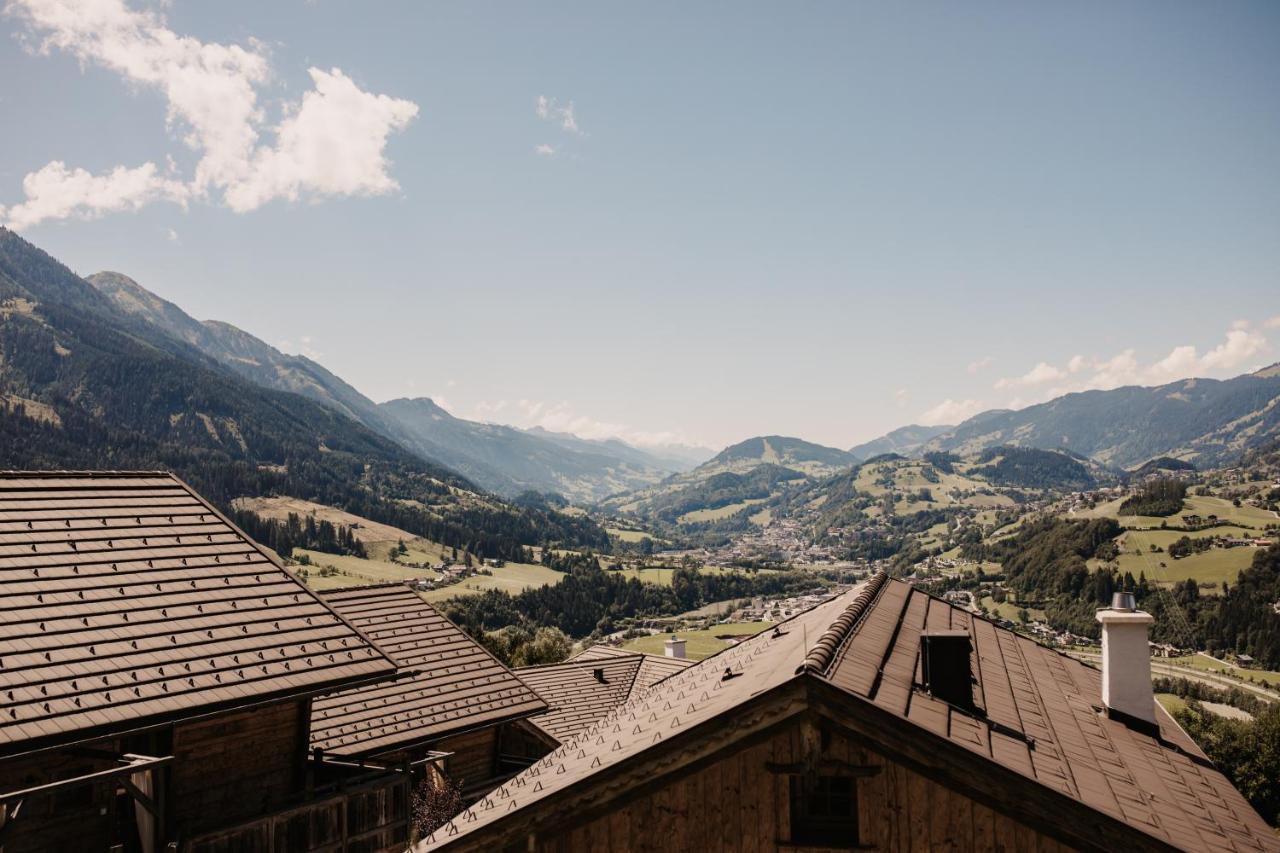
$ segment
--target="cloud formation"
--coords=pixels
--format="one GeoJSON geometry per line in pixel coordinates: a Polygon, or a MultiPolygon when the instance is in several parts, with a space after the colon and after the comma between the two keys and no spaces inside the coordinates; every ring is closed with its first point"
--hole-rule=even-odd
{"type": "Polygon", "coordinates": [[[150,162],[132,168],[120,166],[98,176],[55,160],[23,180],[25,200],[0,213],[12,227],[23,228],[49,219],[90,218],[163,200],[184,204],[196,200],[219,200],[236,212],[250,211],[274,199],[385,194],[398,188],[384,153],[389,135],[404,128],[419,112],[416,103],[362,90],[339,69],[309,68],[313,88],[284,107],[282,118],[271,124],[258,96],[273,79],[266,47],[253,39],[246,46],[209,43],[171,31],[157,12],[132,10],[121,0],[10,0],[5,12],[25,25],[24,40],[38,53],[62,52],[116,73],[135,87],[160,93],[167,105],[166,126],[198,157],[192,176],[183,181],[150,162]]]}
{"type": "Polygon", "coordinates": [[[638,430],[623,424],[600,420],[573,411],[568,404],[521,399],[513,402],[502,400],[478,403],[471,414],[475,420],[508,424],[525,429],[539,427],[554,432],[570,433],[587,440],[602,440],[616,438],[638,447],[653,447],[675,444],[693,445],[697,443],[678,431],[650,431],[638,430]]]}
{"type": "Polygon", "coordinates": [[[981,401],[974,399],[968,399],[956,400],[949,398],[922,413],[917,419],[918,423],[927,426],[950,425],[958,424],[986,409],[981,401]]]}
{"type": "MultiPolygon", "coordinates": [[[[1001,378],[993,386],[996,390],[1034,389],[1040,401],[1078,391],[1110,389],[1126,385],[1159,385],[1187,378],[1248,369],[1259,356],[1271,348],[1266,336],[1247,321],[1237,321],[1227,331],[1221,343],[1201,354],[1195,345],[1176,346],[1162,358],[1143,365],[1134,349],[1127,349],[1107,358],[1074,356],[1065,365],[1057,366],[1041,361],[1022,376],[1001,378]]],[[[1015,402],[1026,404],[1026,400],[1020,399],[1015,402]]]]}
{"type": "Polygon", "coordinates": [[[540,119],[559,123],[562,130],[573,135],[583,135],[576,121],[573,101],[562,104],[556,99],[540,94],[535,101],[535,115],[540,119]]]}
{"type": "Polygon", "coordinates": [[[975,374],[990,366],[994,361],[993,356],[987,355],[968,364],[966,369],[969,374],[975,374]]]}

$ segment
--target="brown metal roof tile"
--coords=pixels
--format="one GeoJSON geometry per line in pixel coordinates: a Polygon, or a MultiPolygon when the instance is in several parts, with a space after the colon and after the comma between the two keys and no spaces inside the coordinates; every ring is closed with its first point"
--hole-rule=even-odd
{"type": "Polygon", "coordinates": [[[197,714],[224,702],[310,691],[393,672],[393,665],[363,637],[185,485],[169,475],[17,473],[0,474],[0,676],[7,690],[0,693],[0,755],[91,735],[96,727],[128,727],[161,717],[197,714]],[[320,636],[352,653],[345,660],[315,666],[300,649],[320,636]],[[247,666],[244,657],[261,664],[269,651],[275,654],[270,667],[247,666]]]}
{"type": "Polygon", "coordinates": [[[396,661],[400,675],[396,680],[338,692],[313,701],[311,745],[339,755],[370,755],[423,742],[482,725],[528,716],[545,709],[547,704],[491,654],[404,584],[383,584],[324,592],[324,600],[368,635],[396,661]]]}

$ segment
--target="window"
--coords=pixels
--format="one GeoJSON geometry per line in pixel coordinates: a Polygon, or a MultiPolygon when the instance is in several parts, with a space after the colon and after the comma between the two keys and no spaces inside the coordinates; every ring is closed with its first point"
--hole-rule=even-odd
{"type": "Polygon", "coordinates": [[[854,847],[859,845],[856,779],[851,776],[798,776],[791,776],[791,839],[792,843],[854,847]]]}

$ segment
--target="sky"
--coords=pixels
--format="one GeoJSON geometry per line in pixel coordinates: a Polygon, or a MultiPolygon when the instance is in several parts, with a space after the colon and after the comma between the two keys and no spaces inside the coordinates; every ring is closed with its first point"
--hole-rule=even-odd
{"type": "Polygon", "coordinates": [[[199,318],[226,320],[286,350],[315,358],[375,400],[427,395],[462,417],[623,438],[643,446],[677,442],[719,447],[756,434],[786,434],[844,448],[908,423],[954,423],[986,408],[1027,406],[1070,391],[1238,374],[1280,360],[1280,8],[1275,2],[886,3],[842,2],[445,2],[0,0],[0,220],[81,273],[118,270],[199,318]]]}

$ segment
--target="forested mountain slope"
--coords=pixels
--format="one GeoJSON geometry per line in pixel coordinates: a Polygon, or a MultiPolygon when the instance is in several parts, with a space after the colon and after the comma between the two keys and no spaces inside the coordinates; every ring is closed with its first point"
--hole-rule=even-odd
{"type": "Polygon", "coordinates": [[[112,302],[51,257],[4,228],[0,233],[0,468],[162,468],[173,470],[224,507],[236,496],[286,494],[334,506],[444,542],[498,556],[516,553],[517,545],[553,541],[597,544],[606,541],[603,531],[587,520],[507,505],[482,493],[453,471],[425,460],[333,409],[296,394],[264,388],[224,368],[196,348],[119,309],[112,302]]]}
{"type": "Polygon", "coordinates": [[[480,423],[456,418],[427,398],[403,398],[380,404],[379,410],[393,425],[407,447],[429,458],[440,459],[482,485],[502,494],[514,495],[527,490],[559,493],[573,500],[591,502],[617,492],[655,483],[670,474],[644,453],[621,443],[599,443],[548,433],[535,433],[504,425],[480,423]]]}
{"type": "Polygon", "coordinates": [[[1228,380],[1187,379],[1157,387],[1126,387],[1110,390],[1075,393],[1017,411],[985,412],[928,441],[920,451],[949,451],[968,455],[998,445],[1015,445],[1072,451],[1113,467],[1132,468],[1158,456],[1169,456],[1194,462],[1200,468],[1235,460],[1245,449],[1261,446],[1280,434],[1280,373],[1274,367],[1228,380]]]}
{"type": "Polygon", "coordinates": [[[212,320],[200,321],[118,272],[101,272],[86,278],[121,314],[159,329],[243,377],[263,387],[298,393],[348,416],[424,458],[456,470],[484,488],[509,497],[526,490],[561,493],[572,499],[587,501],[659,481],[676,469],[620,441],[588,442],[576,437],[469,421],[452,416],[429,399],[397,400],[378,405],[321,365],[303,356],[287,354],[230,324],[212,320]]]}

